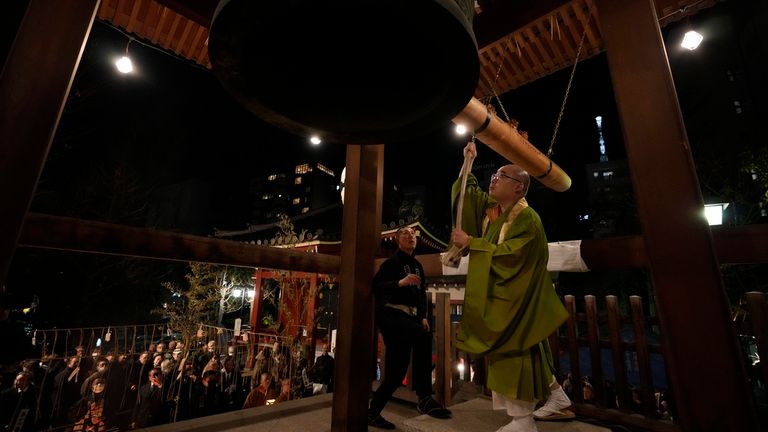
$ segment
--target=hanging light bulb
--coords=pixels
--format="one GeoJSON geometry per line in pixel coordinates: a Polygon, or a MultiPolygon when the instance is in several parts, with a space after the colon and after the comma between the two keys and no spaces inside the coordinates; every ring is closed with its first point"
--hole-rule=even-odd
{"type": "Polygon", "coordinates": [[[119,59],[115,62],[118,71],[124,74],[132,73],[133,69],[132,60],[128,56],[128,51],[130,43],[134,39],[130,38],[126,46],[125,54],[119,59]]]}
{"type": "Polygon", "coordinates": [[[467,129],[465,125],[461,124],[457,124],[455,128],[455,131],[457,135],[464,135],[467,133],[467,129]]]}
{"type": "Polygon", "coordinates": [[[688,30],[685,34],[680,46],[689,50],[695,50],[703,40],[703,36],[699,33],[693,30],[688,30]]]}

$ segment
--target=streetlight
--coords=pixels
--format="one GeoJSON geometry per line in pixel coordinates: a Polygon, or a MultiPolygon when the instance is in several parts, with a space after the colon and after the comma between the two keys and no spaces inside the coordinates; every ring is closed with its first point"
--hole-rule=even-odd
{"type": "Polygon", "coordinates": [[[729,206],[729,203],[716,203],[714,204],[706,204],[704,208],[704,214],[710,226],[722,225],[723,219],[723,213],[725,209],[729,206]]]}

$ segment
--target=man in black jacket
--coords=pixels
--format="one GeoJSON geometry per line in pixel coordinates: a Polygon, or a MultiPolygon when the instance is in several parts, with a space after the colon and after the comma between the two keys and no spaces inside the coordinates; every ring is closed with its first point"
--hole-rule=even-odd
{"type": "Polygon", "coordinates": [[[432,398],[431,369],[431,337],[429,324],[426,318],[427,305],[423,266],[413,257],[417,241],[416,234],[411,227],[403,227],[396,232],[395,239],[399,248],[394,255],[384,262],[374,278],[374,293],[376,300],[376,324],[384,340],[386,349],[384,379],[372,398],[368,414],[368,425],[385,429],[394,429],[395,425],[383,418],[381,412],[391,396],[406,376],[409,360],[413,350],[413,385],[418,397],[417,409],[420,413],[443,419],[450,418],[451,413],[432,398]]]}
{"type": "Polygon", "coordinates": [[[139,399],[134,409],[132,420],[132,429],[137,428],[141,428],[155,425],[164,424],[167,420],[166,407],[164,403],[162,389],[163,376],[160,368],[154,368],[149,371],[148,376],[148,382],[141,387],[139,391],[139,399]]]}

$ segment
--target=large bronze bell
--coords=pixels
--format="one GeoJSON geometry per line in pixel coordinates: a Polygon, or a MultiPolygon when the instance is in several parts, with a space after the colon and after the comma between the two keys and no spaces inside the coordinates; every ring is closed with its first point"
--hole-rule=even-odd
{"type": "Polygon", "coordinates": [[[347,144],[385,143],[399,141],[444,125],[467,105],[477,85],[479,70],[477,48],[471,26],[472,0],[389,0],[375,2],[366,0],[223,0],[218,6],[210,31],[209,54],[215,73],[226,88],[249,109],[266,121],[301,135],[315,134],[324,139],[347,144]]]}

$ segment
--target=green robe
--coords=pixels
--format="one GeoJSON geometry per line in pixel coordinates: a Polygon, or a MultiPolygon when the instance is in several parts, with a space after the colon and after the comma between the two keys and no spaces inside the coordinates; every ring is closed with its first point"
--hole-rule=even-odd
{"type": "MultiPolygon", "coordinates": [[[[487,384],[489,388],[514,400],[533,401],[547,397],[554,370],[547,337],[564,323],[568,314],[557,295],[546,267],[548,259],[548,245],[541,221],[537,213],[523,199],[489,223],[486,210],[499,206],[479,186],[476,178],[470,173],[467,183],[462,219],[462,229],[474,238],[470,242],[469,264],[462,319],[457,338],[457,347],[467,352],[487,355],[489,366],[487,384]]],[[[459,195],[460,181],[454,182],[452,203],[454,208],[459,195]]]]}

